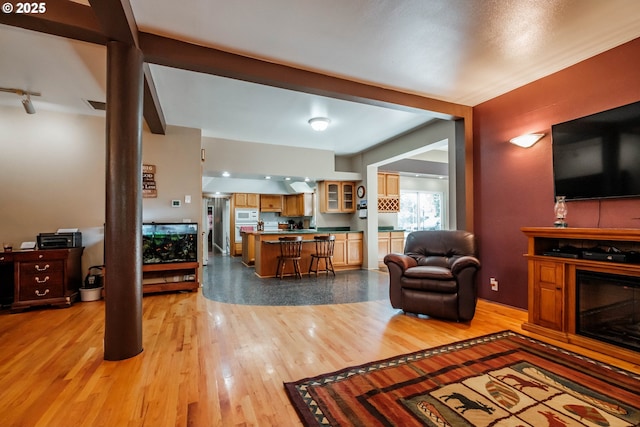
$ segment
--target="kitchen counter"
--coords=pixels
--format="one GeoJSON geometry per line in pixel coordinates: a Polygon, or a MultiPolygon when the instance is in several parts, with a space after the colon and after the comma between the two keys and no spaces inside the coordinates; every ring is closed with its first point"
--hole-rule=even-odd
{"type": "MultiPolygon", "coordinates": [[[[315,252],[315,244],[312,236],[332,234],[336,236],[333,264],[336,271],[362,268],[363,259],[362,254],[363,232],[359,231],[338,230],[330,231],[326,230],[322,231],[308,229],[304,230],[293,230],[265,231],[248,233],[247,238],[253,238],[255,250],[255,274],[260,277],[276,277],[277,258],[280,254],[279,237],[286,236],[301,236],[303,240],[300,267],[303,274],[308,272],[311,258],[311,254],[315,252]]],[[[293,274],[292,265],[286,264],[285,275],[293,274]]]]}
{"type": "Polygon", "coordinates": [[[355,231],[340,229],[298,229],[290,230],[284,229],[286,230],[268,231],[255,231],[243,232],[250,234],[272,235],[283,234],[287,235],[296,234],[317,234],[321,235],[334,234],[341,234],[353,232],[355,231]]]}

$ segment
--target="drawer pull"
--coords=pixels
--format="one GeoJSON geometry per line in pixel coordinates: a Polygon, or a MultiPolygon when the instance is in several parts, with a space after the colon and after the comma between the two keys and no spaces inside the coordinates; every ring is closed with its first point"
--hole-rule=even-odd
{"type": "Polygon", "coordinates": [[[41,293],[37,290],[35,290],[35,292],[38,297],[41,297],[47,295],[49,293],[49,289],[47,289],[42,293],[41,293]]]}
{"type": "Polygon", "coordinates": [[[44,279],[40,279],[40,278],[36,276],[35,279],[36,282],[40,284],[47,282],[49,280],[49,276],[45,276],[45,278],[44,279]]]}
{"type": "Polygon", "coordinates": [[[50,266],[51,265],[47,264],[43,267],[41,267],[37,264],[36,263],[35,268],[36,270],[41,272],[42,271],[46,271],[50,266]]]}

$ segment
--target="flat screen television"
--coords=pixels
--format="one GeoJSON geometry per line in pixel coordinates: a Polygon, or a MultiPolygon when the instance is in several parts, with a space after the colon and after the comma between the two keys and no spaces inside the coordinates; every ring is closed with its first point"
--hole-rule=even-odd
{"type": "Polygon", "coordinates": [[[616,108],[562,123],[552,125],[553,178],[556,196],[566,196],[567,200],[640,197],[640,101],[616,108]]]}
{"type": "Polygon", "coordinates": [[[144,223],[142,227],[142,246],[143,264],[153,264],[187,262],[193,262],[197,261],[197,253],[198,223],[144,223]]]}

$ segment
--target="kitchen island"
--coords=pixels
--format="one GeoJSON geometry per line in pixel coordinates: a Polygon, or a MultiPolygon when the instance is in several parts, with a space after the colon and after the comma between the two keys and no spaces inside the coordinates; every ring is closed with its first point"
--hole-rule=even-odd
{"type": "MultiPolygon", "coordinates": [[[[335,271],[361,269],[363,262],[363,233],[359,231],[321,231],[309,229],[304,230],[262,232],[249,232],[242,235],[246,239],[253,239],[255,255],[255,274],[261,278],[276,277],[277,258],[280,253],[279,238],[285,236],[301,236],[303,240],[300,267],[303,274],[308,272],[311,259],[311,254],[315,252],[314,235],[336,235],[333,262],[335,271]]],[[[285,267],[285,275],[293,275],[293,266],[288,264],[285,267]]]]}

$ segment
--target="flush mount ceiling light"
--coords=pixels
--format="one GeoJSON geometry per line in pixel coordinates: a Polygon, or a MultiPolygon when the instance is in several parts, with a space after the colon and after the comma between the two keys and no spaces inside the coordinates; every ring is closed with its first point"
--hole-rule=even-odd
{"type": "Polygon", "coordinates": [[[546,135],[543,133],[537,133],[533,134],[525,134],[511,139],[510,142],[521,147],[526,148],[533,146],[537,142],[546,135]]]}
{"type": "Polygon", "coordinates": [[[311,126],[313,130],[318,131],[322,131],[326,130],[329,125],[331,121],[327,118],[325,117],[317,117],[310,119],[308,122],[311,126]]]}
{"type": "Polygon", "coordinates": [[[24,109],[27,114],[35,114],[35,109],[31,101],[31,96],[41,96],[41,94],[37,92],[23,91],[25,90],[10,88],[0,88],[1,93],[2,92],[14,93],[23,97],[22,102],[24,109]]]}

